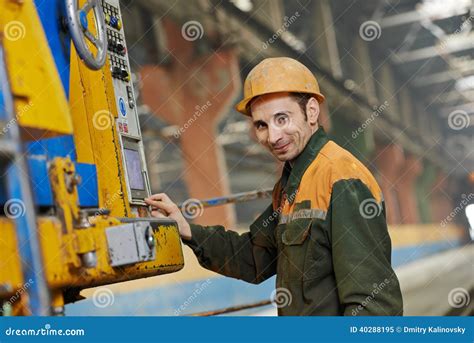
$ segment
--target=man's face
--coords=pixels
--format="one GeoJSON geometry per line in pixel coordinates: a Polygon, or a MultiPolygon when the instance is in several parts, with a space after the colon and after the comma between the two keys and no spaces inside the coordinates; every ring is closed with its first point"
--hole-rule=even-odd
{"type": "Polygon", "coordinates": [[[251,103],[251,112],[253,124],[258,141],[268,149],[279,161],[290,161],[296,158],[303,150],[313,133],[317,128],[317,117],[319,114],[319,106],[314,98],[308,102],[310,109],[307,120],[304,113],[295,98],[288,93],[281,92],[260,96],[251,103]],[[316,117],[313,112],[315,106],[318,106],[316,117]]]}

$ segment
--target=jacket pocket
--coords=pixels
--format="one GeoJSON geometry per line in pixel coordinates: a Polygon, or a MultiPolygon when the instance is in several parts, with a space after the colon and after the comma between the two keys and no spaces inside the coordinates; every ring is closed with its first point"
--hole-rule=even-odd
{"type": "Polygon", "coordinates": [[[279,257],[279,272],[282,278],[288,280],[303,280],[305,273],[305,262],[310,241],[308,238],[311,232],[311,218],[300,218],[279,226],[281,241],[281,253],[279,257]]]}

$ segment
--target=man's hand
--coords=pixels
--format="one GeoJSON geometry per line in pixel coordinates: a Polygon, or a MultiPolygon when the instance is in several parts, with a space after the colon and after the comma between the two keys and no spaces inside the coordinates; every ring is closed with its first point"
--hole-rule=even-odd
{"type": "Polygon", "coordinates": [[[180,234],[183,239],[188,240],[192,237],[190,226],[182,214],[178,206],[164,193],[158,193],[144,199],[146,203],[150,205],[152,209],[151,215],[155,217],[169,218],[173,219],[177,222],[180,234]]]}

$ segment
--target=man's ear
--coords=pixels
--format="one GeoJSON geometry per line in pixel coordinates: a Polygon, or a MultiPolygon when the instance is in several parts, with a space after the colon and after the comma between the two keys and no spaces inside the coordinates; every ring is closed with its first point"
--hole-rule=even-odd
{"type": "Polygon", "coordinates": [[[308,101],[306,105],[306,111],[309,124],[312,126],[314,125],[317,126],[320,112],[320,107],[318,102],[315,97],[311,97],[308,101]]]}

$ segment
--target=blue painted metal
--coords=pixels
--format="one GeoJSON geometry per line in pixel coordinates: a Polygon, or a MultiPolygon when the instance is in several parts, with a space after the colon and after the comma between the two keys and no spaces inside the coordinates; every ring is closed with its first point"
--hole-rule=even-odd
{"type": "MultiPolygon", "coordinates": [[[[29,169],[36,171],[31,175],[32,191],[35,205],[48,207],[54,205],[54,200],[50,181],[48,173],[48,158],[44,155],[34,155],[32,156],[28,156],[28,163],[29,169]]],[[[75,163],[76,173],[81,177],[81,182],[78,186],[79,204],[82,207],[98,207],[98,191],[96,166],[91,164],[79,163],[75,163]]]]}
{"type": "MultiPolygon", "coordinates": [[[[0,93],[0,120],[5,120],[7,116],[7,114],[5,110],[5,106],[4,97],[1,91],[0,93]]],[[[0,77],[2,77],[1,75],[0,77]]]]}
{"type": "Polygon", "coordinates": [[[38,206],[53,206],[53,196],[50,182],[48,173],[46,156],[42,155],[38,155],[36,156],[28,156],[28,165],[29,169],[34,171],[31,176],[32,191],[35,205],[38,206]]]}
{"type": "Polygon", "coordinates": [[[97,174],[96,166],[92,164],[77,163],[75,164],[77,174],[81,177],[81,182],[78,187],[79,203],[81,207],[91,207],[98,208],[99,206],[97,174]]]}
{"type": "Polygon", "coordinates": [[[88,25],[87,14],[85,11],[80,11],[79,16],[80,22],[82,27],[86,30],[88,29],[88,25]]]}
{"type": "Polygon", "coordinates": [[[73,136],[69,135],[65,135],[65,136],[43,139],[29,143],[27,145],[27,149],[28,155],[40,155],[47,156],[48,159],[51,159],[55,157],[69,157],[73,161],[77,159],[75,148],[74,140],[73,136]]]}
{"type": "MultiPolygon", "coordinates": [[[[3,143],[7,140],[9,143],[13,143],[14,150],[6,168],[6,173],[2,181],[5,183],[5,191],[4,197],[15,204],[19,210],[14,216],[9,215],[15,222],[19,251],[21,259],[24,282],[28,284],[28,297],[25,302],[27,309],[33,315],[50,315],[50,296],[46,281],[43,272],[43,266],[36,224],[36,216],[28,177],[29,171],[23,153],[19,129],[14,120],[15,116],[13,105],[13,101],[7,77],[3,48],[0,43],[0,91],[3,95],[4,102],[6,111],[8,115],[7,119],[11,120],[14,124],[10,126],[8,132],[2,136],[3,143]]],[[[3,150],[4,145],[2,144],[0,146],[3,150]]]]}
{"type": "Polygon", "coordinates": [[[64,0],[35,0],[35,5],[43,27],[44,32],[48,41],[52,55],[53,55],[57,70],[60,76],[67,99],[69,97],[70,65],[70,44],[71,40],[70,36],[65,29],[62,23],[63,14],[65,13],[64,6],[64,0]]]}

